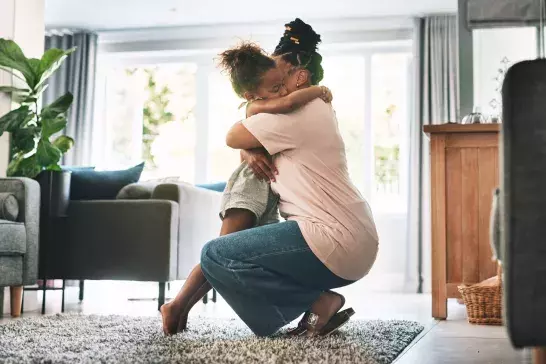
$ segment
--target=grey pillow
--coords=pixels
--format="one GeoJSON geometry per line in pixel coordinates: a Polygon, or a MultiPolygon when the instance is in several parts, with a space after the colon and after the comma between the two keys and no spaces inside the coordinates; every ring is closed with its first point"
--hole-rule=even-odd
{"type": "Polygon", "coordinates": [[[117,193],[116,199],[125,200],[134,200],[151,199],[152,195],[157,183],[132,183],[122,188],[118,194],[117,193]]]}
{"type": "Polygon", "coordinates": [[[13,222],[17,220],[19,213],[19,206],[18,202],[16,198],[13,194],[9,193],[0,193],[0,219],[11,221],[13,222]]]}

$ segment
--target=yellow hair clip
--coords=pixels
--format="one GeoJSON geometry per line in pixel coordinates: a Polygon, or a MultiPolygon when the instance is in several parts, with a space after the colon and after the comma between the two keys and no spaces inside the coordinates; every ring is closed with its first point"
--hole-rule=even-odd
{"type": "Polygon", "coordinates": [[[300,44],[299,39],[294,37],[291,37],[290,40],[291,40],[296,44],[300,44]]]}

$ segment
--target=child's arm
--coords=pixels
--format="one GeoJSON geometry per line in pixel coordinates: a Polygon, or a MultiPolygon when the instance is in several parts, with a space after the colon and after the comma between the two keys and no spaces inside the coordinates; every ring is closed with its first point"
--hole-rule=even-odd
{"type": "Polygon", "coordinates": [[[291,112],[320,97],[326,102],[331,101],[331,94],[328,88],[321,86],[312,86],[307,88],[295,91],[286,96],[274,99],[257,100],[250,103],[247,109],[247,117],[257,114],[262,113],[279,114],[291,112]]]}

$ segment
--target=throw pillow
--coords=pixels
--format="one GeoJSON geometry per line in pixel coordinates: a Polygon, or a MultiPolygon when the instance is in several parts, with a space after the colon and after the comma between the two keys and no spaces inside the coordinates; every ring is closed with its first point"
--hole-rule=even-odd
{"type": "Polygon", "coordinates": [[[17,221],[19,213],[19,207],[18,202],[16,198],[13,194],[9,193],[0,193],[0,219],[7,220],[13,222],[17,221]]]}
{"type": "Polygon", "coordinates": [[[196,185],[196,187],[202,188],[219,192],[224,192],[225,188],[227,184],[226,182],[217,182],[219,183],[201,184],[196,185]]]}
{"type": "Polygon", "coordinates": [[[157,185],[157,183],[151,182],[143,182],[141,183],[133,183],[126,186],[121,189],[117,195],[115,199],[128,200],[134,200],[151,199],[153,191],[157,185]]]}
{"type": "Polygon", "coordinates": [[[136,200],[147,199],[151,199],[154,190],[157,185],[164,183],[172,183],[179,182],[179,177],[164,177],[131,184],[123,187],[117,195],[115,199],[136,200]]]}
{"type": "Polygon", "coordinates": [[[115,199],[120,190],[124,187],[139,180],[144,167],[144,163],[142,163],[126,170],[112,171],[76,170],[72,170],[70,200],[110,200],[115,199]]]}
{"type": "Polygon", "coordinates": [[[61,166],[61,170],[64,171],[70,171],[68,172],[87,170],[95,170],[95,167],[93,166],[61,166]]]}

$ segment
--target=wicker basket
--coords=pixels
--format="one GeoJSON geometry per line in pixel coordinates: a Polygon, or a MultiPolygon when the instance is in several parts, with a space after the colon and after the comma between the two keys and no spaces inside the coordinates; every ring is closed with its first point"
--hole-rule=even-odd
{"type": "Polygon", "coordinates": [[[502,325],[502,269],[499,263],[497,276],[477,284],[470,286],[462,285],[457,288],[462,296],[465,305],[467,309],[468,321],[474,324],[497,325],[502,325]]]}

